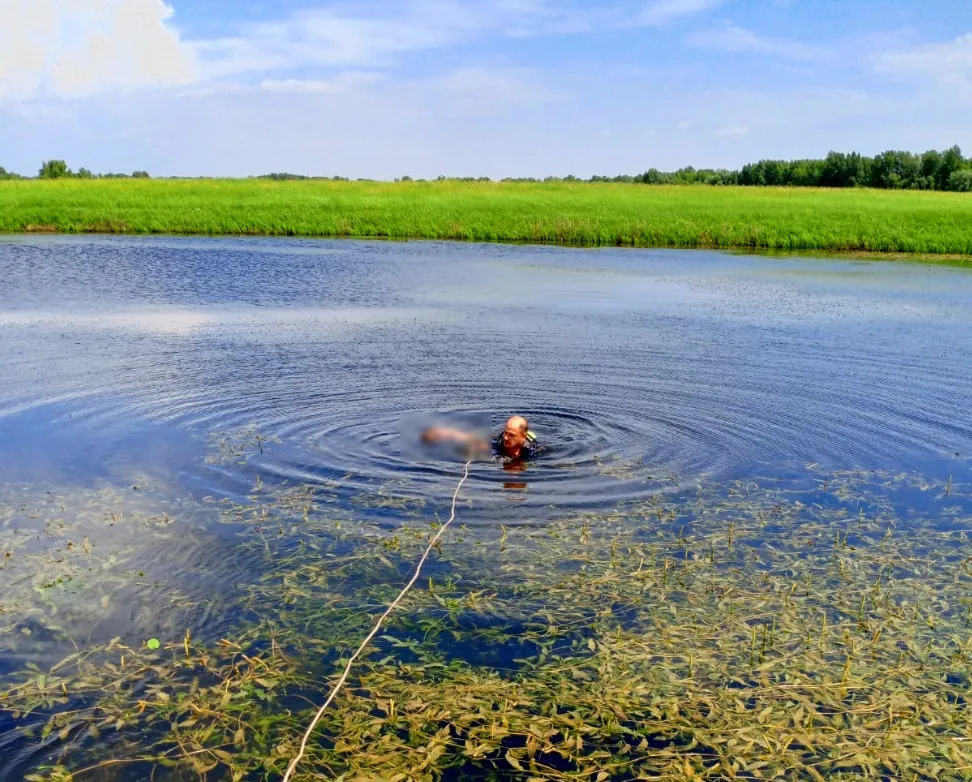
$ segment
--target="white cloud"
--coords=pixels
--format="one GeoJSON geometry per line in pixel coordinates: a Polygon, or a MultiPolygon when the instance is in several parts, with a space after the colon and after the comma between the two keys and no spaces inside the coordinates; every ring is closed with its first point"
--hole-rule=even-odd
{"type": "Polygon", "coordinates": [[[390,67],[404,53],[457,45],[490,36],[523,37],[568,34],[667,25],[682,17],[698,14],[722,4],[723,0],[655,0],[646,4],[643,0],[618,0],[598,5],[573,0],[380,0],[357,5],[335,4],[301,10],[274,21],[240,26],[232,36],[198,43],[207,77],[214,78],[308,67],[390,67]]]}
{"type": "Polygon", "coordinates": [[[419,2],[401,6],[398,10],[383,8],[386,14],[370,15],[349,14],[330,9],[302,10],[282,19],[243,27],[237,36],[198,43],[198,48],[205,61],[205,74],[209,77],[221,77],[254,72],[267,72],[311,66],[326,67],[378,67],[390,64],[392,57],[406,52],[437,47],[471,37],[478,29],[477,19],[457,14],[457,4],[450,2],[419,2]]]}
{"type": "Polygon", "coordinates": [[[534,107],[567,99],[569,95],[568,91],[549,85],[535,70],[524,68],[508,68],[492,69],[467,67],[458,69],[441,76],[404,85],[403,90],[413,94],[413,100],[419,105],[424,104],[434,106],[436,112],[455,115],[476,116],[514,107],[530,106],[534,107]]]}
{"type": "Polygon", "coordinates": [[[0,38],[0,98],[25,100],[51,97],[77,97],[118,89],[189,84],[202,89],[219,85],[232,90],[241,79],[274,90],[330,92],[329,73],[322,83],[315,70],[392,68],[406,53],[456,46],[490,37],[544,36],[663,26],[713,8],[725,0],[611,0],[596,4],[580,0],[368,0],[364,2],[321,2],[258,24],[228,22],[228,34],[208,40],[185,41],[172,23],[172,9],[162,0],[0,0],[4,7],[0,38]]]}
{"type": "Polygon", "coordinates": [[[740,137],[747,136],[751,129],[745,125],[734,125],[721,128],[714,131],[714,135],[725,137],[740,137]]]}
{"type": "Polygon", "coordinates": [[[289,79],[283,80],[265,79],[258,85],[258,89],[273,92],[283,92],[307,94],[350,94],[367,85],[380,81],[383,77],[378,73],[349,71],[328,79],[289,79]]]}
{"type": "Polygon", "coordinates": [[[438,174],[521,176],[615,174],[693,165],[697,167],[734,167],[763,158],[798,158],[824,155],[831,149],[873,154],[885,149],[946,148],[963,139],[972,117],[938,95],[905,87],[873,92],[865,88],[795,87],[721,90],[685,81],[625,73],[598,63],[554,73],[513,68],[490,74],[461,72],[403,81],[387,77],[336,96],[305,84],[254,85],[199,94],[176,90],[53,104],[69,106],[76,119],[57,123],[5,111],[0,126],[0,164],[25,174],[35,170],[41,160],[56,156],[96,171],[146,169],[154,175],[244,175],[278,171],[358,177],[434,176],[438,174]],[[529,97],[568,83],[571,95],[553,107],[529,97]],[[475,86],[498,104],[495,110],[476,105],[475,86]],[[717,135],[715,131],[747,127],[748,135],[717,135]],[[659,131],[649,140],[641,129],[653,127],[659,131]],[[505,80],[512,94],[496,86],[505,80]],[[613,130],[609,140],[600,134],[606,128],[613,130]]]}
{"type": "Polygon", "coordinates": [[[689,16],[713,9],[722,4],[722,0],[656,0],[642,10],[636,17],[637,23],[648,26],[665,25],[682,17],[689,16]]]}
{"type": "Polygon", "coordinates": [[[933,43],[895,52],[880,53],[874,56],[874,66],[878,72],[898,76],[923,78],[930,77],[948,86],[972,89],[972,32],[949,41],[933,43]]]}
{"type": "Polygon", "coordinates": [[[178,32],[168,23],[173,10],[161,0],[5,0],[3,4],[3,22],[0,28],[0,99],[29,99],[47,96],[78,97],[110,89],[158,86],[187,83],[195,78],[195,63],[192,49],[180,40],[178,32]]]}
{"type": "Polygon", "coordinates": [[[794,41],[761,37],[752,31],[729,23],[720,29],[697,32],[688,37],[688,43],[698,48],[735,53],[751,52],[774,57],[797,60],[812,60],[820,58],[824,53],[816,48],[794,41]]]}

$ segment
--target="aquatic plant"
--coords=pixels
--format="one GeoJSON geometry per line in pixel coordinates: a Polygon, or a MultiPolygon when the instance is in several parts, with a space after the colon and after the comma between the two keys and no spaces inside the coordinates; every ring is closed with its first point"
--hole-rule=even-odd
{"type": "MultiPolygon", "coordinates": [[[[808,469],[805,482],[711,485],[541,524],[449,530],[418,588],[353,670],[348,687],[324,715],[297,779],[753,779],[971,779],[972,563],[967,486],[915,476],[853,471],[821,476],[808,469]]],[[[26,778],[56,780],[143,776],[164,779],[273,779],[281,776],[313,711],[346,658],[395,594],[436,528],[417,507],[396,530],[367,523],[330,488],[263,484],[244,503],[212,498],[198,505],[157,492],[104,492],[5,498],[0,522],[5,586],[0,653],[29,661],[0,684],[0,707],[20,736],[44,750],[26,778]],[[235,540],[242,568],[229,597],[188,596],[179,554],[152,563],[162,577],[150,594],[156,611],[118,637],[80,639],[74,630],[113,609],[99,597],[112,587],[121,600],[150,579],[138,557],[188,537],[211,547],[217,521],[235,540]],[[43,666],[29,660],[42,645],[59,656],[43,666]],[[109,551],[96,532],[109,524],[115,542],[109,551]],[[36,534],[21,534],[26,517],[36,534]]]]}
{"type": "Polygon", "coordinates": [[[436,181],[386,183],[368,182],[237,180],[156,181],[74,180],[0,182],[0,232],[33,232],[317,236],[553,243],[578,246],[689,247],[972,255],[972,203],[966,194],[908,191],[669,186],[603,184],[436,181]]]}

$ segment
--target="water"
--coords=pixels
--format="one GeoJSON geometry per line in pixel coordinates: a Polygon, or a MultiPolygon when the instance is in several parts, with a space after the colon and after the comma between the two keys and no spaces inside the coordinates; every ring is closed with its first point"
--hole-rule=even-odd
{"type": "MultiPolygon", "coordinates": [[[[48,492],[61,497],[111,490],[120,509],[175,515],[194,522],[167,537],[144,539],[115,527],[85,530],[93,544],[130,548],[129,571],[141,574],[85,625],[87,640],[159,632],[158,583],[177,584],[185,601],[164,620],[174,629],[203,616],[212,636],[231,631],[241,615],[219,609],[261,565],[211,513],[213,501],[245,501],[257,479],[266,485],[310,484],[378,529],[394,529],[406,515],[430,519],[446,510],[462,464],[420,451],[409,423],[438,415],[454,422],[488,420],[496,430],[510,413],[523,414],[548,450],[544,458],[517,471],[492,463],[476,464],[459,510],[462,522],[481,527],[539,525],[564,512],[604,510],[657,493],[675,494],[700,481],[799,479],[807,464],[822,472],[855,469],[918,473],[961,485],[972,477],[972,274],[963,269],[902,263],[756,257],[697,251],[595,250],[463,244],[251,239],[17,237],[0,240],[0,499],[8,511],[1,529],[42,531],[40,516],[18,511],[48,492]]],[[[60,646],[9,642],[0,635],[0,676],[30,660],[59,660],[60,646]]],[[[25,766],[0,762],[0,778],[15,778],[25,766]]],[[[19,763],[33,756],[22,742],[1,738],[10,742],[19,763]]]]}
{"type": "MultiPolygon", "coordinates": [[[[964,270],[906,264],[755,258],[703,252],[562,249],[448,244],[206,239],[7,239],[0,247],[5,284],[0,292],[0,420],[4,473],[27,481],[59,474],[81,483],[97,479],[124,481],[134,471],[177,472],[190,487],[239,494],[253,480],[249,470],[211,470],[199,464],[199,439],[248,427],[283,440],[258,461],[261,475],[296,480],[342,478],[349,491],[406,479],[409,493],[438,498],[455,466],[404,461],[399,433],[402,413],[486,413],[498,424],[508,413],[524,413],[551,453],[515,478],[531,507],[609,503],[639,489],[601,476],[595,466],[615,460],[640,460],[679,477],[742,475],[787,463],[960,471],[972,448],[968,411],[972,397],[972,276],[964,270]]],[[[473,476],[482,500],[502,500],[508,475],[495,468],[473,476]]],[[[497,503],[482,523],[516,520],[523,511],[497,503]]]]}

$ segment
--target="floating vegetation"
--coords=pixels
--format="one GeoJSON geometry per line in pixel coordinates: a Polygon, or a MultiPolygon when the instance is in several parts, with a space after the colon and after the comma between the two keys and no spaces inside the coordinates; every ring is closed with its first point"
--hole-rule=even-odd
{"type": "Polygon", "coordinates": [[[218,431],[210,435],[210,440],[213,447],[206,460],[209,464],[228,464],[233,463],[246,464],[251,457],[257,454],[262,455],[267,444],[280,443],[279,437],[264,435],[256,426],[250,426],[234,431],[218,431]]]}
{"type": "MultiPolygon", "coordinates": [[[[626,503],[610,511],[510,527],[450,529],[416,589],[390,621],[320,724],[296,778],[408,780],[467,779],[579,780],[646,779],[972,779],[972,554],[967,486],[910,475],[856,472],[821,475],[809,471],[803,482],[700,484],[691,491],[626,503]]],[[[207,517],[233,536],[241,573],[222,609],[233,621],[215,624],[210,606],[186,606],[175,576],[156,592],[160,616],[182,608],[176,621],[128,629],[118,637],[66,643],[61,656],[45,666],[29,661],[0,680],[0,730],[15,731],[22,747],[38,747],[35,760],[16,770],[29,780],[148,779],[277,780],[295,753],[304,729],[341,665],[400,587],[433,532],[433,509],[413,508],[394,531],[356,519],[356,508],[313,486],[264,485],[245,502],[206,502],[207,517]]],[[[24,546],[12,531],[21,508],[50,515],[75,533],[70,497],[55,508],[21,505],[0,514],[0,549],[14,551],[9,567],[47,566],[51,548],[24,546]]],[[[51,623],[60,612],[39,610],[30,588],[4,595],[0,649],[7,649],[27,615],[51,623]]],[[[83,561],[66,560],[88,606],[101,585],[105,550],[81,548],[83,561]]],[[[199,528],[178,518],[161,527],[153,513],[132,521],[143,540],[199,528]]],[[[158,564],[178,571],[175,558],[158,564]]]]}
{"type": "Polygon", "coordinates": [[[653,469],[650,474],[646,472],[646,466],[642,457],[621,458],[616,456],[608,458],[595,458],[594,462],[597,473],[603,476],[615,478],[620,480],[637,479],[644,482],[659,481],[674,485],[678,484],[678,476],[669,470],[661,467],[653,469]]]}

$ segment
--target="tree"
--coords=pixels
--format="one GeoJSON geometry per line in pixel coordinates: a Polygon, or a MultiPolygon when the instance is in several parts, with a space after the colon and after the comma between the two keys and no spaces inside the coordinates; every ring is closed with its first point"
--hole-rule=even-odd
{"type": "Polygon", "coordinates": [[[678,169],[675,173],[674,178],[677,183],[682,184],[694,184],[697,178],[696,174],[696,170],[692,165],[678,169]]]}
{"type": "Polygon", "coordinates": [[[942,153],[942,160],[936,176],[938,189],[949,189],[950,178],[953,173],[964,168],[965,160],[962,154],[960,147],[956,145],[942,153]]]}
{"type": "Polygon", "coordinates": [[[745,164],[742,169],[739,176],[740,184],[748,186],[761,186],[766,184],[765,177],[765,173],[763,167],[759,164],[745,164]]]}
{"type": "Polygon", "coordinates": [[[831,151],[823,162],[820,178],[820,185],[826,187],[856,187],[868,185],[870,176],[870,159],[866,159],[856,152],[848,154],[831,151]]]}
{"type": "Polygon", "coordinates": [[[74,176],[64,160],[50,160],[43,162],[39,172],[39,177],[45,179],[55,179],[74,176]]]}
{"type": "Polygon", "coordinates": [[[786,176],[787,166],[785,161],[773,160],[764,160],[766,175],[766,184],[772,186],[778,186],[787,184],[785,174],[786,176]]]}
{"type": "Polygon", "coordinates": [[[146,171],[141,170],[137,170],[132,173],[132,178],[150,178],[150,174],[146,171]]]}
{"type": "Polygon", "coordinates": [[[939,170],[942,164],[943,158],[943,154],[935,150],[928,150],[922,155],[921,162],[921,177],[930,178],[934,181],[937,181],[939,170]]]}
{"type": "Polygon", "coordinates": [[[640,176],[640,181],[646,184],[668,184],[671,180],[671,175],[662,172],[655,168],[650,168],[640,176]]]}
{"type": "Polygon", "coordinates": [[[305,180],[310,178],[304,175],[301,175],[284,172],[276,172],[258,176],[259,179],[268,179],[278,181],[305,180]]]}
{"type": "Polygon", "coordinates": [[[916,155],[904,151],[888,150],[874,158],[871,172],[870,181],[871,187],[895,189],[916,187],[916,180],[920,177],[921,161],[916,155]]]}
{"type": "Polygon", "coordinates": [[[959,192],[972,192],[972,170],[966,169],[955,171],[950,175],[947,185],[947,189],[959,192]]]}
{"type": "Polygon", "coordinates": [[[823,160],[808,159],[795,161],[791,162],[791,179],[790,184],[797,186],[802,186],[815,187],[820,186],[824,164],[823,160]]]}
{"type": "Polygon", "coordinates": [[[82,167],[78,171],[76,175],[78,179],[92,179],[93,175],[91,171],[87,169],[82,167]]]}

